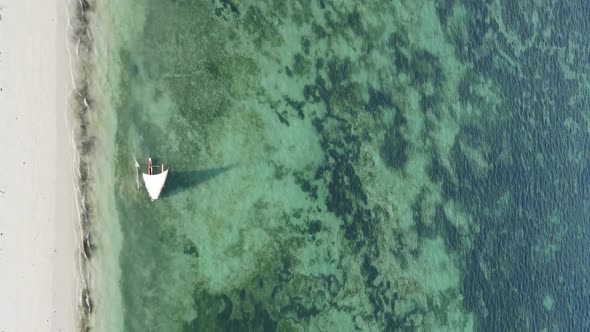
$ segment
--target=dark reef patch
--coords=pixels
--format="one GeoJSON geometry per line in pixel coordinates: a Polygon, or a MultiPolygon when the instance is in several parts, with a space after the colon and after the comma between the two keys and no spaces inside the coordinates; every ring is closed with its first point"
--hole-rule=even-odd
{"type": "Polygon", "coordinates": [[[459,231],[455,225],[453,225],[447,217],[445,212],[442,206],[437,206],[434,221],[436,225],[439,229],[439,234],[444,234],[444,238],[447,248],[454,252],[459,251],[466,246],[462,243],[463,235],[459,231]]]}
{"type": "Polygon", "coordinates": [[[427,51],[423,50],[419,51],[413,52],[410,62],[410,69],[409,73],[419,85],[429,82],[433,83],[436,86],[440,86],[444,81],[444,77],[439,58],[427,51]]]}
{"type": "Polygon", "coordinates": [[[347,13],[346,18],[346,23],[349,28],[359,37],[364,36],[366,32],[362,20],[362,18],[357,8],[354,8],[351,12],[347,13]]]}
{"type": "Polygon", "coordinates": [[[211,0],[214,7],[214,11],[215,15],[219,17],[223,17],[224,19],[228,20],[233,17],[233,18],[237,18],[240,16],[240,12],[238,4],[233,0],[211,0]]]}
{"type": "Polygon", "coordinates": [[[359,157],[360,141],[358,137],[352,133],[352,129],[349,123],[337,118],[330,117],[322,121],[316,118],[313,123],[321,138],[320,143],[327,159],[324,165],[316,171],[315,180],[324,180],[328,189],[328,193],[325,201],[327,208],[343,221],[344,237],[351,242],[352,247],[357,253],[362,247],[374,245],[375,229],[378,220],[371,210],[367,206],[367,195],[364,190],[362,183],[353,166],[359,157]]]}
{"type": "Polygon", "coordinates": [[[363,109],[365,102],[363,99],[364,88],[358,83],[351,80],[352,75],[355,69],[354,65],[349,58],[332,57],[326,62],[322,59],[316,59],[316,69],[319,71],[324,68],[325,63],[326,78],[321,74],[317,75],[313,84],[309,84],[305,85],[303,94],[307,102],[316,103],[323,101],[326,108],[329,113],[335,107],[342,111],[354,114],[363,109]]]}
{"type": "MultiPolygon", "coordinates": [[[[415,224],[416,232],[418,237],[418,241],[422,242],[425,239],[431,239],[436,237],[439,233],[435,232],[435,228],[427,222],[426,217],[423,213],[423,206],[425,198],[427,193],[423,188],[415,201],[412,205],[412,216],[415,224]]],[[[418,256],[419,252],[416,252],[414,256],[418,256]]],[[[418,251],[419,251],[420,246],[418,246],[418,251]]]]}
{"type": "Polygon", "coordinates": [[[310,61],[306,59],[304,55],[300,53],[298,53],[294,55],[293,65],[293,69],[296,74],[300,76],[306,75],[309,72],[311,65],[310,61]]]}
{"type": "Polygon", "coordinates": [[[302,191],[306,193],[314,201],[318,199],[318,192],[317,194],[318,186],[314,184],[308,179],[300,172],[296,171],[294,174],[295,178],[295,182],[301,187],[302,191]]]}
{"type": "Polygon", "coordinates": [[[327,37],[328,35],[327,31],[320,25],[314,22],[312,24],[312,31],[317,39],[322,39],[327,37]]]}
{"type": "Polygon", "coordinates": [[[399,169],[403,167],[406,163],[408,159],[408,151],[409,143],[397,129],[391,129],[386,132],[380,151],[381,156],[384,161],[386,165],[392,169],[399,169]]]}
{"type": "Polygon", "coordinates": [[[189,332],[198,331],[276,331],[277,326],[277,322],[273,320],[268,311],[264,308],[262,304],[253,304],[253,311],[245,311],[243,310],[239,312],[241,319],[232,318],[233,311],[241,307],[234,308],[234,304],[229,296],[225,295],[212,295],[205,291],[198,289],[194,291],[194,304],[200,316],[183,324],[183,331],[189,332]]]}
{"type": "Polygon", "coordinates": [[[327,66],[327,75],[329,80],[332,84],[332,87],[335,88],[343,84],[351,78],[353,71],[353,66],[352,61],[348,58],[344,58],[334,57],[329,60],[327,66]]]}
{"type": "Polygon", "coordinates": [[[457,194],[458,187],[457,186],[457,182],[452,175],[449,170],[442,164],[439,156],[435,154],[432,159],[427,169],[427,173],[431,181],[442,184],[442,192],[444,196],[448,199],[454,198],[457,194]]]}
{"type": "Polygon", "coordinates": [[[290,126],[290,124],[286,116],[285,112],[280,112],[277,110],[275,110],[275,114],[276,114],[278,118],[281,123],[287,126],[290,126]]]}
{"type": "Polygon", "coordinates": [[[248,8],[243,18],[243,26],[246,31],[252,35],[255,44],[260,50],[264,44],[268,44],[271,46],[276,47],[283,43],[281,34],[277,31],[273,22],[269,20],[261,8],[252,4],[248,8]]]}
{"type": "Polygon", "coordinates": [[[198,249],[193,241],[189,239],[185,239],[183,253],[184,251],[184,254],[197,258],[199,257],[199,253],[198,249]]]}
{"type": "Polygon", "coordinates": [[[307,37],[302,37],[301,39],[301,43],[302,49],[305,55],[309,55],[310,54],[311,40],[307,37]]]}
{"type": "Polygon", "coordinates": [[[393,170],[400,169],[405,165],[408,160],[409,147],[409,143],[402,133],[401,130],[406,123],[405,119],[401,113],[397,111],[393,124],[390,125],[386,131],[380,148],[380,154],[386,165],[393,170]]]}
{"type": "Polygon", "coordinates": [[[381,90],[376,89],[371,86],[368,87],[369,100],[365,108],[368,112],[375,113],[381,111],[389,110],[394,106],[393,101],[391,95],[388,94],[381,90]]]}
{"type": "Polygon", "coordinates": [[[288,96],[284,96],[283,98],[287,105],[296,111],[298,118],[302,120],[306,117],[304,113],[303,108],[305,106],[305,102],[303,101],[297,101],[293,99],[288,96]]]}
{"type": "Polygon", "coordinates": [[[317,220],[313,220],[309,223],[308,228],[308,233],[311,233],[309,234],[314,235],[321,231],[323,227],[322,226],[321,221],[317,220]]]}

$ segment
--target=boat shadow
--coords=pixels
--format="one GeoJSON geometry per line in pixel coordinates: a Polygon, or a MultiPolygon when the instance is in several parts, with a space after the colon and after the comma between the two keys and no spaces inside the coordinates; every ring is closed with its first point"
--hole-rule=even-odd
{"type": "Polygon", "coordinates": [[[236,166],[236,164],[231,164],[231,165],[220,167],[201,170],[183,171],[179,171],[171,170],[168,176],[167,182],[163,192],[162,191],[162,196],[171,196],[187,190],[222,174],[230,170],[236,166]]]}

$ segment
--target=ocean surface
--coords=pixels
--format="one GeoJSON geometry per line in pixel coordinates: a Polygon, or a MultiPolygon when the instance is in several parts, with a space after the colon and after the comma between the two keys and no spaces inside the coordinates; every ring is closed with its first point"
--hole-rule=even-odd
{"type": "Polygon", "coordinates": [[[590,4],[585,1],[424,1],[287,0],[283,1],[224,0],[82,1],[79,13],[90,26],[88,73],[90,109],[84,114],[86,153],[98,155],[98,163],[82,164],[92,170],[87,178],[95,207],[86,222],[91,237],[85,247],[90,268],[88,326],[92,330],[157,331],[581,331],[590,330],[590,101],[590,4]],[[136,159],[144,170],[148,157],[170,166],[170,174],[160,200],[151,202],[134,165],[136,159]]]}

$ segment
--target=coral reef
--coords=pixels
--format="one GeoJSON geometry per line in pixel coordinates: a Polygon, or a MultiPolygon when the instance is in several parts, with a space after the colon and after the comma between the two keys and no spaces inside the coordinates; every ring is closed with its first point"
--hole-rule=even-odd
{"type": "Polygon", "coordinates": [[[577,30],[585,24],[569,5],[554,3],[549,7],[500,3],[405,1],[295,1],[240,1],[150,2],[145,8],[145,23],[137,39],[116,53],[123,68],[123,88],[119,97],[117,145],[118,207],[125,241],[121,259],[127,330],[392,330],[538,329],[552,327],[552,318],[569,327],[567,313],[579,315],[585,295],[565,298],[554,293],[571,294],[574,279],[588,281],[578,257],[564,261],[564,268],[556,268],[556,257],[584,246],[574,235],[581,225],[564,226],[566,220],[581,220],[587,213],[588,190],[579,185],[588,175],[587,153],[576,142],[588,142],[583,93],[587,91],[577,58],[585,49],[567,45],[587,43],[577,30]],[[161,156],[179,173],[156,205],[147,203],[127,174],[135,144],[149,147],[149,153],[161,156]],[[562,279],[556,289],[549,283],[562,279]]]}

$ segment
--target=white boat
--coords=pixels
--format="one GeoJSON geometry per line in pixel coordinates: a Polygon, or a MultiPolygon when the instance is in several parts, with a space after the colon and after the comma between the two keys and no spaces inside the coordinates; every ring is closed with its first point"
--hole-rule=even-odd
{"type": "Polygon", "coordinates": [[[154,173],[154,168],[160,168],[160,166],[153,166],[151,157],[148,160],[148,173],[143,173],[143,179],[149,195],[152,201],[158,199],[163,188],[167,177],[169,168],[164,170],[164,165],[162,164],[160,173],[154,173]]]}

